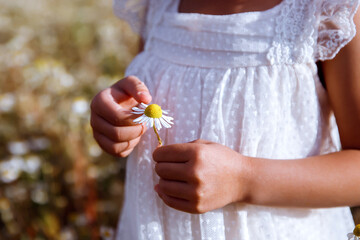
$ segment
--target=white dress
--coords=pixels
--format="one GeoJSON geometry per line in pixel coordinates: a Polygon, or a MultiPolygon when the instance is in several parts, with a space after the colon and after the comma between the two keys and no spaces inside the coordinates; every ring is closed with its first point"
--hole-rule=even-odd
{"type": "MultiPolygon", "coordinates": [[[[115,13],[130,23],[134,30],[146,40],[145,50],[134,59],[125,74],[138,76],[148,86],[154,102],[171,111],[175,124],[171,129],[161,130],[160,134],[165,144],[184,143],[200,138],[223,144],[244,155],[273,159],[295,159],[337,151],[339,147],[334,120],[325,91],[318,78],[315,61],[330,59],[355,36],[354,15],[360,0],[284,0],[278,5],[266,11],[243,13],[219,16],[177,12],[179,0],[114,0],[115,13]]],[[[125,199],[117,232],[117,240],[145,240],[224,240],[337,240],[346,239],[347,234],[353,230],[354,224],[348,207],[320,209],[267,207],[237,203],[200,215],[181,212],[166,206],[159,198],[153,188],[159,178],[154,172],[152,152],[158,144],[153,131],[147,131],[127,162],[125,199]]]]}

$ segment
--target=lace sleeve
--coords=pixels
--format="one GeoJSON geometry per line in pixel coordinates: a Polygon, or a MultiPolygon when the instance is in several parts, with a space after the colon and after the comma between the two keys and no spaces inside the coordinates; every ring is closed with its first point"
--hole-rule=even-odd
{"type": "Polygon", "coordinates": [[[115,15],[120,18],[128,22],[130,25],[133,31],[143,37],[144,37],[145,33],[146,14],[147,12],[148,4],[148,0],[113,0],[113,7],[115,15]]]}
{"type": "Polygon", "coordinates": [[[339,51],[343,47],[355,36],[356,32],[355,25],[353,21],[354,15],[359,5],[359,0],[323,0],[320,11],[320,20],[319,24],[317,46],[315,58],[322,61],[327,60],[334,58],[339,51]]]}

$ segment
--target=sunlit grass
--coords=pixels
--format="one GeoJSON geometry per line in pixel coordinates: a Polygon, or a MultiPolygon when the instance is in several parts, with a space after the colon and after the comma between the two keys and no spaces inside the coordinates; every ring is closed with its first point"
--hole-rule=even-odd
{"type": "Polygon", "coordinates": [[[89,104],[94,94],[121,78],[125,68],[136,52],[137,38],[133,35],[128,26],[114,17],[111,7],[111,1],[79,0],[64,0],[60,1],[44,0],[0,0],[0,187],[0,239],[99,239],[100,227],[115,228],[122,199],[123,190],[124,160],[115,159],[102,152],[93,139],[89,121],[89,104]]]}

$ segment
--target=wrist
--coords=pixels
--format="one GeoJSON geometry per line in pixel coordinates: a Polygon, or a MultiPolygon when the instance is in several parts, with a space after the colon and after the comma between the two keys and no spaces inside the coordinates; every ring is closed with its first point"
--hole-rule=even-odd
{"type": "Polygon", "coordinates": [[[248,157],[240,154],[239,161],[238,159],[237,176],[238,176],[237,183],[238,183],[237,188],[238,189],[236,198],[236,202],[251,203],[253,186],[252,188],[252,180],[254,177],[254,167],[253,160],[255,160],[251,157],[248,157]]]}

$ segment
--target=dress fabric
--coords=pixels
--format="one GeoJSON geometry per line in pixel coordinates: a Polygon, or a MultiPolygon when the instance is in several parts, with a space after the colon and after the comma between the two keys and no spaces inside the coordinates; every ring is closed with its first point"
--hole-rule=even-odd
{"type": "MultiPolygon", "coordinates": [[[[126,75],[135,75],[146,84],[153,98],[153,102],[170,111],[170,116],[174,117],[174,126],[170,129],[159,131],[165,145],[188,142],[197,139],[204,139],[225,145],[244,155],[272,159],[297,159],[337,151],[339,146],[334,119],[326,94],[318,78],[315,61],[332,59],[340,49],[355,36],[353,17],[360,0],[283,0],[279,5],[265,11],[216,16],[192,13],[178,13],[179,0],[114,0],[115,13],[130,23],[134,30],[146,40],[145,50],[134,59],[127,70],[126,75]]],[[[152,154],[157,145],[157,139],[152,131],[147,131],[127,161],[125,199],[117,231],[117,239],[126,240],[144,239],[149,240],[286,240],[333,240],[346,239],[347,234],[353,230],[354,223],[348,207],[327,208],[321,209],[268,207],[236,203],[202,214],[189,214],[167,207],[153,190],[159,179],[154,170],[152,154]]]]}

